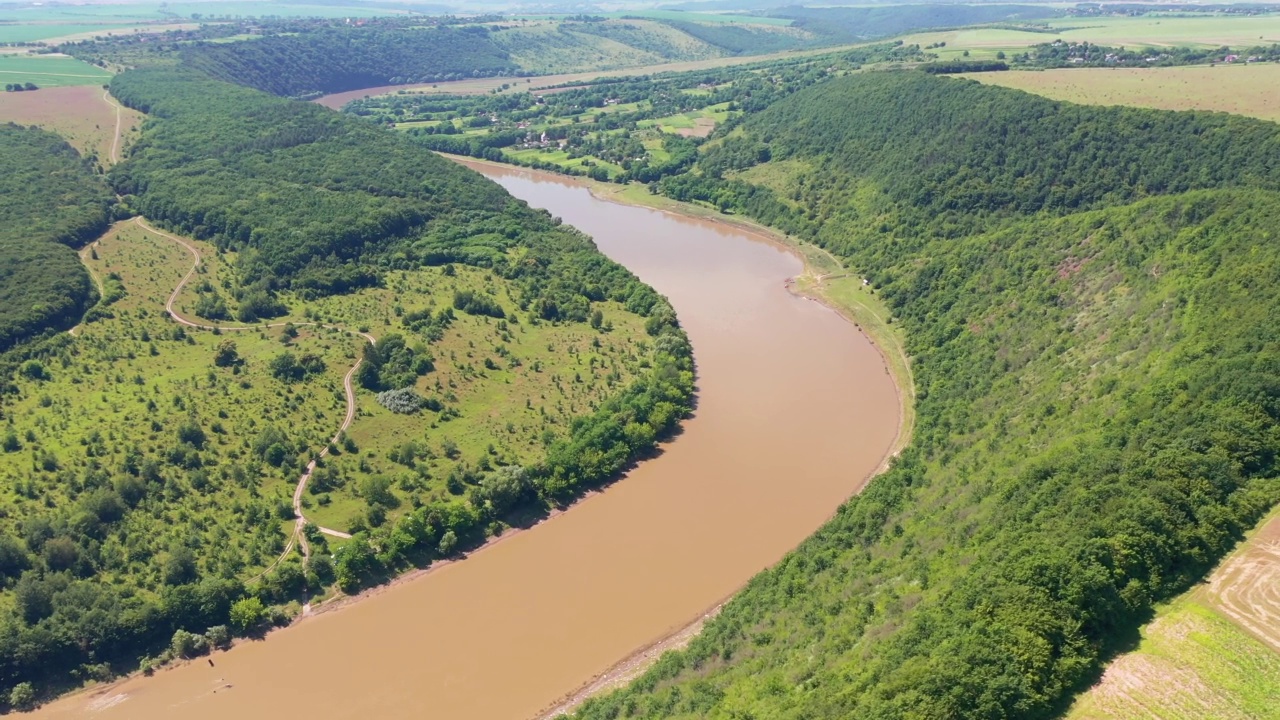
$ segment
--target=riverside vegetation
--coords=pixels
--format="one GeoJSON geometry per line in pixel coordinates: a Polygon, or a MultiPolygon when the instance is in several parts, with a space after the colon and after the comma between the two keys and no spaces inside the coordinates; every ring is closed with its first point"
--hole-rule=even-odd
{"type": "Polygon", "coordinates": [[[1280,176],[1264,160],[1280,141],[1276,124],[1215,114],[1081,107],[922,73],[867,73],[820,83],[745,119],[702,150],[691,171],[659,181],[664,194],[751,216],[830,249],[866,276],[906,330],[918,389],[916,437],[889,469],[779,565],[754,578],[684,651],[669,654],[626,689],[587,702],[580,717],[1051,717],[1098,675],[1101,662],[1129,643],[1156,604],[1197,581],[1280,497],[1276,463],[1280,401],[1276,281],[1280,262],[1271,242],[1280,212],[1280,176]]]}
{"type": "MultiPolygon", "coordinates": [[[[5,179],[46,178],[26,189],[32,201],[7,211],[26,226],[0,248],[17,257],[54,248],[66,261],[40,265],[75,282],[67,304],[34,319],[14,315],[17,344],[4,355],[6,390],[0,397],[0,469],[5,495],[0,525],[0,687],[13,708],[82,683],[225,644],[232,635],[257,633],[334,587],[351,592],[480,543],[512,525],[523,525],[613,477],[671,432],[692,404],[692,363],[688,344],[666,300],[598,252],[588,238],[509,196],[496,185],[393,134],[326,110],[215,80],[190,69],[167,66],[116,75],[110,90],[120,101],[150,115],[138,140],[108,176],[119,202],[65,145],[43,131],[3,128],[5,179]],[[103,290],[76,336],[36,331],[72,325],[93,297],[93,283],[65,243],[85,243],[106,228],[109,217],[136,213],[188,237],[203,259],[183,286],[192,259],[186,248],[133,222],[118,224],[82,254],[103,290]],[[290,498],[304,466],[319,455],[347,412],[342,379],[356,362],[356,421],[319,462],[302,498],[311,553],[285,552],[295,518],[290,498]],[[165,314],[166,301],[177,287],[173,311],[216,330],[183,327],[165,314]],[[75,222],[45,226],[55,196],[75,222]],[[355,536],[324,538],[320,525],[355,536]]],[[[44,285],[7,275],[4,293],[30,293],[26,308],[46,302],[44,285]]]]}

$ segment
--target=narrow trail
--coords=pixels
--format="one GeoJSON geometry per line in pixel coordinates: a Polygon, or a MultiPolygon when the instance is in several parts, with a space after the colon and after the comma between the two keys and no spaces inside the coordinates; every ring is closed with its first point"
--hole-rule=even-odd
{"type": "Polygon", "coordinates": [[[103,97],[104,101],[113,107],[115,111],[115,127],[110,154],[110,160],[112,164],[119,162],[119,144],[121,135],[122,115],[122,108],[110,95],[109,90],[104,90],[103,97]]]}
{"type": "MultiPolygon", "coordinates": [[[[294,529],[282,553],[266,568],[252,579],[263,577],[286,559],[295,547],[300,547],[304,558],[310,558],[310,546],[303,530],[308,522],[302,509],[302,498],[319,460],[329,454],[328,445],[336,444],[355,420],[357,409],[352,381],[362,362],[362,358],[355,361],[342,380],[346,403],[346,412],[343,421],[328,443],[308,464],[296,483],[292,498],[295,521],[294,529]]],[[[286,322],[240,326],[209,325],[196,322],[183,316],[174,307],[183,290],[200,268],[202,261],[199,249],[184,239],[153,227],[140,217],[136,217],[133,222],[147,232],[174,242],[187,250],[193,258],[193,264],[176,286],[166,301],[165,310],[172,319],[185,326],[197,329],[224,332],[256,331],[290,325],[297,327],[314,327],[339,331],[360,337],[371,345],[376,345],[376,338],[370,334],[333,325],[310,322],[292,323],[286,322]]],[[[352,535],[335,529],[317,526],[320,533],[348,540],[352,535]]]]}

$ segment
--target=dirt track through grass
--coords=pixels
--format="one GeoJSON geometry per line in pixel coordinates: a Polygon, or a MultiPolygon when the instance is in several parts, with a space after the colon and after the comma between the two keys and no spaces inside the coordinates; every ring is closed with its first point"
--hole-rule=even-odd
{"type": "MultiPolygon", "coordinates": [[[[174,242],[186,249],[192,256],[193,264],[168,297],[165,307],[166,312],[177,322],[185,326],[205,330],[223,332],[255,331],[292,325],[299,327],[310,326],[336,330],[358,336],[371,345],[376,343],[376,339],[368,333],[321,323],[279,323],[245,326],[229,326],[201,324],[187,318],[176,311],[174,306],[185,287],[196,274],[202,262],[199,250],[192,244],[177,236],[153,228],[139,216],[134,222],[144,230],[174,242]]],[[[308,462],[293,491],[292,502],[295,517],[294,528],[290,538],[280,556],[256,577],[264,576],[286,559],[296,546],[300,548],[304,558],[310,558],[310,547],[305,536],[304,529],[308,522],[303,512],[302,499],[308,483],[317,466],[318,460],[329,454],[327,445],[308,462]]],[[[363,361],[358,358],[343,378],[343,386],[346,402],[346,410],[343,422],[330,440],[330,445],[336,444],[355,419],[356,413],[356,403],[352,379],[363,361]]],[[[348,540],[350,534],[329,528],[317,526],[321,533],[348,540]]]]}

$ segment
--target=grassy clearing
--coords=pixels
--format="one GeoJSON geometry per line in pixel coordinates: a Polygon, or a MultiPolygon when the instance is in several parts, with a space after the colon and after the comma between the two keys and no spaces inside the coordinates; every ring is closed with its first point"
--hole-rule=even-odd
{"type": "Polygon", "coordinates": [[[100,86],[110,80],[112,74],[102,69],[71,57],[40,55],[23,56],[19,55],[0,55],[0,84],[31,82],[42,88],[85,85],[100,86]]]}
{"type": "Polygon", "coordinates": [[[345,358],[353,352],[354,342],[345,335],[321,332],[299,334],[298,347],[323,358],[327,370],[299,386],[285,386],[264,373],[270,359],[280,351],[278,340],[267,334],[239,333],[234,340],[249,372],[213,367],[212,358],[223,337],[208,332],[184,332],[163,314],[165,297],[186,271],[189,255],[172,243],[129,224],[115,227],[93,249],[88,262],[98,276],[117,279],[127,294],[108,308],[110,317],[83,325],[70,352],[46,363],[48,379],[21,381],[18,397],[6,404],[7,416],[16,419],[21,448],[0,454],[7,517],[0,521],[4,530],[21,536],[23,520],[39,514],[39,507],[74,505],[76,495],[88,492],[81,483],[98,469],[137,466],[146,484],[123,489],[122,497],[145,497],[123,521],[125,532],[106,534],[100,547],[107,578],[153,591],[160,586],[163,561],[182,548],[195,552],[206,570],[247,576],[277,556],[287,536],[269,523],[255,523],[285,507],[295,479],[293,469],[259,465],[248,450],[252,440],[270,423],[283,428],[302,446],[315,446],[337,426],[345,410],[340,390],[345,358]],[[179,444],[176,430],[186,422],[198,422],[207,437],[195,453],[179,444]]]}
{"type": "Polygon", "coordinates": [[[530,148],[526,149],[503,149],[503,154],[517,161],[526,161],[535,160],[555,164],[567,169],[588,166],[598,166],[609,172],[611,177],[623,172],[622,167],[613,163],[592,157],[570,157],[567,151],[555,149],[547,149],[530,148]]]}
{"type": "Polygon", "coordinates": [[[661,132],[688,136],[705,137],[711,133],[716,126],[726,121],[729,116],[729,103],[723,103],[698,110],[660,118],[638,121],[637,125],[642,128],[657,127],[661,132]]]}
{"type": "MultiPolygon", "coordinates": [[[[103,92],[99,86],[82,85],[42,89],[34,92],[8,93],[0,97],[0,122],[12,122],[24,125],[35,125],[58,133],[83,155],[96,157],[101,164],[106,165],[109,159],[116,121],[115,108],[103,98],[103,92]]],[[[122,149],[135,137],[142,120],[141,114],[124,108],[121,115],[122,149]]]]}
{"type": "Polygon", "coordinates": [[[1280,83],[1280,64],[1252,64],[1138,69],[1076,68],[1021,72],[979,73],[966,76],[980,82],[1014,88],[1068,102],[1101,105],[1128,105],[1170,110],[1196,110],[1228,112],[1280,122],[1280,97],[1274,90],[1280,83]]]}

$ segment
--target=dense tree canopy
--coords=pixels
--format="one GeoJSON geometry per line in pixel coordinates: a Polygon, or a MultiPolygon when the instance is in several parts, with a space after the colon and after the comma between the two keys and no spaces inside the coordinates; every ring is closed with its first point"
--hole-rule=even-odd
{"type": "Polygon", "coordinates": [[[0,207],[0,352],[48,328],[73,326],[92,302],[93,284],[72,248],[79,247],[106,229],[113,199],[107,186],[66,142],[51,132],[8,124],[0,126],[0,207]]]}
{"type": "Polygon", "coordinates": [[[1101,663],[1163,600],[1195,583],[1280,496],[1276,460],[1280,447],[1280,293],[1280,255],[1273,240],[1280,218],[1279,172],[1269,163],[1280,127],[1221,115],[1075,107],[1005,90],[915,73],[880,73],[822,83],[744,122],[738,136],[705,154],[703,175],[669,179],[670,192],[689,192],[804,233],[866,274],[906,328],[919,399],[915,437],[891,468],[781,564],[754,579],[684,652],[669,655],[628,690],[588,703],[585,718],[888,717],[1046,718],[1097,675],[1101,663]],[[785,183],[754,155],[754,146],[791,170],[785,183]]]}

